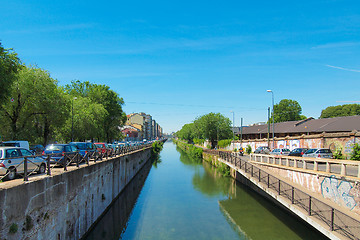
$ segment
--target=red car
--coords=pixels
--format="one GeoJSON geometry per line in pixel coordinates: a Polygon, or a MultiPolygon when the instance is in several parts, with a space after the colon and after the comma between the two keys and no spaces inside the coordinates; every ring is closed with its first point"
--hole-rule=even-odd
{"type": "Polygon", "coordinates": [[[106,143],[94,143],[96,147],[98,152],[104,154],[105,154],[108,148],[106,143]]]}

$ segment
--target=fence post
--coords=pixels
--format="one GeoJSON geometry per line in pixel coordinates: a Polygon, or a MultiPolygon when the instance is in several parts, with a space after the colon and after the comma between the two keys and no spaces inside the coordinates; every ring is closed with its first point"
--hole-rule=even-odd
{"type": "Polygon", "coordinates": [[[278,183],[278,195],[281,195],[281,181],[279,178],[278,183]]]}
{"type": "Polygon", "coordinates": [[[270,188],[270,180],[269,182],[270,178],[270,174],[268,174],[267,179],[267,187],[270,188]]]}
{"type": "Polygon", "coordinates": [[[261,181],[261,169],[259,167],[259,184],[261,181]]]}
{"type": "Polygon", "coordinates": [[[50,160],[50,156],[48,155],[46,159],[47,165],[47,175],[51,175],[50,160]]]}
{"type": "Polygon", "coordinates": [[[341,174],[342,176],[346,176],[346,166],[343,162],[341,165],[341,174]]]}
{"type": "Polygon", "coordinates": [[[24,160],[24,181],[28,181],[28,172],[27,169],[28,171],[27,167],[28,169],[28,164],[27,157],[25,157],[24,160]]]}
{"type": "Polygon", "coordinates": [[[251,165],[251,175],[253,178],[253,165],[251,165]]]}
{"type": "Polygon", "coordinates": [[[292,185],[292,194],[291,203],[294,204],[294,188],[292,185]]]}
{"type": "Polygon", "coordinates": [[[79,160],[80,156],[78,152],[75,156],[76,160],[76,167],[80,168],[79,167],[79,160]]]}
{"type": "Polygon", "coordinates": [[[331,231],[334,231],[334,208],[331,208],[331,227],[330,225],[331,231]]]}
{"type": "Polygon", "coordinates": [[[311,216],[311,196],[309,196],[309,204],[308,215],[311,216]]]}
{"type": "Polygon", "coordinates": [[[64,172],[65,171],[67,171],[67,159],[66,154],[63,159],[64,172]]]}

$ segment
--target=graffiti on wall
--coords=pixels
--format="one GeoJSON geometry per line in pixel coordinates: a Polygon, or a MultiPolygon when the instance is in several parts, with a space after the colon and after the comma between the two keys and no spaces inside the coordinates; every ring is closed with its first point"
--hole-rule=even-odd
{"type": "Polygon", "coordinates": [[[314,176],[315,175],[305,174],[300,172],[296,172],[289,170],[287,170],[287,177],[292,181],[304,187],[313,191],[314,192],[320,192],[320,183],[318,177],[314,176]]]}
{"type": "Polygon", "coordinates": [[[298,140],[280,140],[276,142],[277,146],[277,148],[286,148],[290,150],[292,150],[296,148],[299,148],[300,146],[300,141],[298,140]]]}
{"type": "MultiPolygon", "coordinates": [[[[356,206],[356,201],[353,195],[351,195],[351,192],[354,192],[353,188],[349,182],[344,180],[340,181],[333,176],[329,177],[327,177],[322,181],[321,186],[321,192],[323,196],[324,197],[330,199],[340,205],[352,209],[356,206]]],[[[358,190],[358,194],[359,192],[359,188],[357,188],[358,190]]]]}
{"type": "Polygon", "coordinates": [[[350,154],[352,151],[354,144],[356,143],[360,144],[360,140],[357,138],[355,139],[354,139],[347,141],[345,145],[345,149],[344,152],[348,154],[350,154]]]}
{"type": "Polygon", "coordinates": [[[322,141],[320,140],[322,139],[305,139],[304,144],[303,148],[304,147],[311,148],[321,148],[322,141]]]}

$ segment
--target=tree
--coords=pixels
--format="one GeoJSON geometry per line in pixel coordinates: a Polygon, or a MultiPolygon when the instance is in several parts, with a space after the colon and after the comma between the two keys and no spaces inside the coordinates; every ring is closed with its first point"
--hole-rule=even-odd
{"type": "Polygon", "coordinates": [[[193,123],[189,123],[184,125],[181,130],[179,130],[176,134],[177,137],[183,140],[185,140],[189,142],[193,142],[193,139],[197,137],[195,126],[195,124],[193,123]]]}
{"type": "Polygon", "coordinates": [[[11,49],[6,49],[2,46],[0,41],[0,84],[1,88],[0,95],[0,102],[4,101],[8,97],[9,97],[11,86],[14,80],[16,74],[21,67],[21,63],[16,53],[11,49]]]}
{"type": "Polygon", "coordinates": [[[109,86],[103,85],[93,84],[87,81],[85,82],[81,82],[78,80],[73,82],[70,84],[65,86],[65,91],[73,97],[80,97],[87,98],[93,103],[102,105],[105,110],[102,116],[98,115],[99,119],[97,119],[98,125],[97,138],[105,140],[110,143],[113,139],[117,139],[121,137],[121,132],[119,127],[125,123],[126,119],[126,114],[122,111],[122,106],[124,103],[123,99],[119,97],[119,95],[108,87],[109,86]]]}
{"type": "Polygon", "coordinates": [[[3,126],[6,126],[1,128],[1,132],[6,138],[14,140],[25,139],[35,142],[41,141],[44,144],[46,144],[51,133],[55,131],[55,126],[59,127],[65,122],[67,113],[66,102],[63,97],[61,89],[58,88],[56,80],[52,79],[47,71],[34,67],[29,67],[23,66],[14,78],[14,81],[10,90],[10,94],[14,101],[5,101],[0,104],[0,114],[3,126]]]}
{"type": "MultiPolygon", "coordinates": [[[[284,99],[279,102],[279,103],[274,105],[274,122],[279,122],[294,121],[306,119],[306,117],[302,115],[301,116],[302,110],[300,105],[297,101],[288,99],[284,99]]],[[[270,120],[272,123],[272,116],[270,120]]]]}
{"type": "Polygon", "coordinates": [[[326,109],[322,110],[320,118],[331,118],[336,117],[347,116],[360,115],[360,104],[343,104],[345,105],[331,106],[327,107],[326,109]]]}
{"type": "Polygon", "coordinates": [[[194,121],[195,129],[197,129],[198,133],[198,137],[204,139],[208,139],[211,143],[211,147],[214,148],[216,144],[217,139],[221,140],[222,139],[227,139],[232,137],[231,122],[232,121],[228,118],[219,113],[209,113],[198,118],[194,121]]]}

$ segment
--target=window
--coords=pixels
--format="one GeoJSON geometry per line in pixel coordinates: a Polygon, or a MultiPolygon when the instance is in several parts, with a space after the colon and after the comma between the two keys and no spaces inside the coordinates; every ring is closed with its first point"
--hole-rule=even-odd
{"type": "Polygon", "coordinates": [[[25,149],[20,149],[21,155],[24,156],[32,156],[32,153],[29,151],[25,149]]]}
{"type": "Polygon", "coordinates": [[[7,158],[11,158],[18,157],[19,155],[19,153],[17,149],[7,149],[6,152],[6,156],[7,158]]]}

